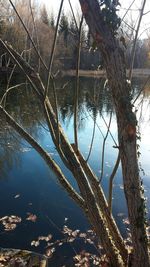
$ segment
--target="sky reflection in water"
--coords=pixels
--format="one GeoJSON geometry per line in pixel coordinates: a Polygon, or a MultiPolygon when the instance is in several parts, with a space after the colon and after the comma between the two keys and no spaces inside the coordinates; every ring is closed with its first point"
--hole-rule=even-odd
{"type": "MultiPolygon", "coordinates": [[[[0,213],[0,217],[13,214],[21,217],[22,221],[13,232],[4,232],[2,226],[0,229],[0,246],[4,247],[21,248],[43,252],[44,244],[36,248],[31,247],[31,241],[36,239],[40,235],[53,234],[55,239],[62,237],[56,226],[61,229],[64,224],[65,217],[69,218],[68,225],[74,229],[86,230],[89,226],[82,212],[58,184],[56,177],[37,153],[23,140],[10,129],[5,130],[1,126],[0,133],[1,146],[0,149],[0,168],[1,172],[0,179],[0,200],[1,206],[0,213]],[[37,221],[34,223],[26,220],[28,211],[29,212],[37,215],[37,221]],[[20,196],[15,198],[16,194],[20,196]]],[[[88,156],[94,125],[93,117],[96,118],[96,128],[92,151],[89,162],[99,177],[101,169],[101,149],[103,142],[101,130],[105,136],[107,129],[103,119],[101,117],[101,111],[107,123],[109,122],[110,113],[113,108],[109,90],[104,90],[102,85],[99,90],[99,84],[104,85],[103,81],[91,79],[81,79],[79,107],[79,116],[80,120],[79,129],[79,146],[85,158],[88,156]]],[[[31,89],[23,94],[18,92],[17,99],[13,94],[8,100],[8,111],[19,119],[26,129],[28,129],[60,165],[73,185],[78,188],[71,174],[63,165],[47,131],[46,127],[40,107],[31,95],[31,89]],[[25,103],[29,100],[29,106],[25,103]]],[[[150,113],[147,107],[149,100],[149,95],[147,95],[144,104],[144,112],[140,120],[140,124],[142,141],[140,144],[140,151],[142,154],[140,160],[143,168],[146,174],[143,178],[147,196],[150,196],[150,166],[149,162],[150,148],[150,143],[149,138],[150,134],[149,115],[150,113]]],[[[73,142],[73,96],[74,82],[70,83],[68,87],[64,89],[60,89],[60,83],[58,82],[57,89],[60,117],[64,129],[72,144],[73,142]]],[[[127,217],[126,208],[123,191],[121,171],[119,167],[114,183],[113,204],[114,215],[117,219],[117,222],[123,234],[125,234],[125,227],[122,222],[122,219],[127,217]]],[[[113,148],[114,142],[109,133],[106,145],[104,176],[102,182],[103,187],[107,195],[109,178],[115,161],[117,156],[117,151],[113,148]]],[[[117,141],[117,131],[116,127],[115,116],[113,115],[110,131],[117,141]]],[[[150,205],[150,199],[148,199],[148,208],[150,205]]],[[[138,114],[140,117],[140,108],[138,114]]],[[[136,87],[139,83],[136,82],[136,87]]]]}

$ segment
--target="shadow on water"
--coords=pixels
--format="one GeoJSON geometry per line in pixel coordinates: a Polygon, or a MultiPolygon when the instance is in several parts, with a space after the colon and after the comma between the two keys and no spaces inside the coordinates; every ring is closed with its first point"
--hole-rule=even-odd
{"type": "MultiPolygon", "coordinates": [[[[63,237],[60,231],[65,223],[65,218],[68,218],[67,225],[73,229],[79,229],[85,232],[89,227],[88,223],[82,212],[58,184],[57,178],[40,157],[35,150],[31,147],[7,125],[2,117],[0,117],[0,202],[2,203],[0,211],[0,217],[13,214],[21,217],[22,221],[14,231],[8,232],[4,231],[3,226],[0,224],[0,246],[4,247],[21,248],[43,253],[45,249],[45,245],[44,241],[39,247],[32,247],[31,242],[41,235],[53,234],[54,241],[63,237]],[[28,213],[36,214],[37,218],[36,223],[26,220],[28,213]]],[[[88,156],[93,132],[94,122],[96,123],[92,149],[89,159],[89,163],[100,178],[101,171],[101,162],[103,139],[107,131],[106,122],[108,125],[110,114],[114,110],[110,90],[103,79],[80,78],[80,82],[78,115],[79,121],[79,146],[86,159],[88,156]]],[[[58,163],[73,186],[77,187],[76,183],[70,172],[64,166],[55,148],[48,131],[41,106],[29,85],[27,85],[11,91],[6,102],[6,108],[9,113],[47,150],[58,163]]],[[[59,118],[68,137],[70,142],[74,142],[73,132],[74,96],[75,80],[71,79],[68,84],[68,78],[63,78],[65,79],[56,81],[56,85],[58,101],[59,118]]],[[[121,169],[119,167],[114,183],[113,206],[113,212],[119,227],[123,235],[126,236],[126,226],[121,221],[127,217],[126,207],[123,190],[121,169]]],[[[105,192],[108,193],[108,185],[111,172],[117,156],[117,152],[113,147],[115,139],[117,144],[117,133],[115,115],[114,112],[110,129],[111,135],[109,134],[106,144],[106,148],[104,164],[104,173],[102,183],[105,192]]],[[[54,257],[53,266],[60,266],[64,264],[71,267],[70,258],[74,253],[74,249],[78,252],[84,248],[84,244],[79,242],[73,246],[69,244],[59,248],[54,257]]],[[[144,179],[145,187],[147,191],[146,196],[150,191],[150,172],[147,160],[143,154],[149,155],[150,148],[144,138],[144,140],[141,146],[142,154],[142,163],[145,167],[145,171],[147,175],[144,179]]],[[[138,94],[142,80],[134,80],[134,94],[138,94]]],[[[54,106],[54,99],[52,89],[49,92],[52,105],[54,106]]],[[[4,83],[0,89],[0,94],[3,94],[4,88],[4,83]]],[[[148,101],[149,95],[147,92],[146,98],[148,101]]],[[[150,131],[149,127],[146,131],[150,131]]]]}

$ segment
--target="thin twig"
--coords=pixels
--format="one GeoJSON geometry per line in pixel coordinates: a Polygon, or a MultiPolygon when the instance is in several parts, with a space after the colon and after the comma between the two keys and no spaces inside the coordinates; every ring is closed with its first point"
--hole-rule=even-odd
{"type": "Polygon", "coordinates": [[[101,116],[109,132],[109,133],[111,136],[114,142],[116,147],[118,147],[118,145],[113,136],[109,128],[103,115],[101,113],[101,116]]]}
{"type": "MultiPolygon", "coordinates": [[[[12,69],[9,77],[7,82],[6,91],[7,92],[9,88],[12,77],[17,66],[17,64],[15,64],[12,69]]],[[[7,93],[6,96],[4,100],[4,105],[3,105],[5,108],[6,102],[7,93]]],[[[21,57],[23,55],[24,51],[24,49],[21,54],[21,57]]]]}
{"type": "Polygon", "coordinates": [[[103,141],[102,156],[101,171],[101,173],[99,181],[101,183],[103,177],[104,169],[104,162],[105,150],[105,146],[106,142],[109,132],[109,131],[111,124],[112,116],[112,112],[111,112],[109,121],[106,134],[103,141]]]}
{"type": "Polygon", "coordinates": [[[11,0],[9,0],[10,3],[19,19],[21,23],[29,38],[31,42],[38,57],[45,68],[46,70],[48,69],[38,50],[29,31],[26,26],[18,12],[13,3],[11,0]]]}
{"type": "MultiPolygon", "coordinates": [[[[38,34],[36,25],[33,12],[32,7],[31,0],[29,0],[29,5],[32,19],[33,23],[33,26],[35,33],[37,45],[37,50],[40,51],[40,47],[39,42],[38,34]]],[[[38,72],[40,72],[40,59],[39,57],[38,68],[38,72]]]]}
{"type": "Polygon", "coordinates": [[[141,89],[136,97],[133,102],[134,105],[135,103],[141,94],[144,89],[146,85],[150,80],[150,74],[144,83],[141,89]]]}
{"type": "Polygon", "coordinates": [[[86,161],[87,163],[89,159],[91,154],[94,140],[95,135],[96,123],[96,118],[93,119],[94,123],[93,128],[93,132],[92,136],[91,143],[88,155],[86,161]]]}
{"type": "Polygon", "coordinates": [[[74,105],[74,134],[75,144],[78,150],[78,109],[79,87],[79,77],[80,61],[81,44],[82,29],[83,19],[83,15],[81,18],[79,29],[79,39],[78,48],[77,57],[76,74],[76,86],[75,90],[74,105]]]}
{"type": "Polygon", "coordinates": [[[75,16],[73,8],[70,0],[68,0],[72,14],[76,27],[76,28],[79,33],[79,30],[75,16]]]}
{"type": "Polygon", "coordinates": [[[11,90],[19,87],[23,85],[26,85],[26,83],[21,83],[19,84],[18,84],[14,86],[8,88],[2,97],[0,103],[1,106],[4,100],[5,100],[6,103],[6,98],[8,94],[11,90]]]}
{"type": "Polygon", "coordinates": [[[119,166],[120,160],[120,150],[118,153],[117,159],[112,172],[109,179],[109,188],[108,201],[108,205],[110,212],[111,214],[112,212],[112,200],[113,186],[113,182],[117,171],[119,166]]]}
{"type": "Polygon", "coordinates": [[[54,79],[51,79],[52,83],[52,86],[54,98],[54,106],[55,104],[54,108],[57,122],[56,136],[57,140],[56,140],[59,147],[60,142],[60,138],[59,127],[59,122],[58,107],[58,103],[56,91],[55,83],[54,79]]]}
{"type": "Polygon", "coordinates": [[[133,0],[130,5],[127,9],[125,13],[121,19],[122,22],[126,16],[128,13],[128,12],[132,6],[134,4],[135,0],[133,0]]]}
{"type": "Polygon", "coordinates": [[[132,77],[134,63],[135,55],[137,40],[138,36],[141,23],[141,22],[143,15],[144,10],[146,2],[146,0],[144,0],[142,4],[142,8],[141,9],[138,23],[135,36],[134,42],[131,55],[131,61],[129,73],[129,81],[131,81],[132,77]]]}
{"type": "Polygon", "coordinates": [[[52,67],[54,56],[56,46],[58,31],[60,18],[62,10],[64,0],[61,0],[61,2],[57,18],[57,21],[55,31],[54,39],[52,47],[52,49],[49,62],[48,69],[47,81],[46,84],[45,97],[45,99],[48,93],[49,86],[50,80],[52,73],[52,67]]]}

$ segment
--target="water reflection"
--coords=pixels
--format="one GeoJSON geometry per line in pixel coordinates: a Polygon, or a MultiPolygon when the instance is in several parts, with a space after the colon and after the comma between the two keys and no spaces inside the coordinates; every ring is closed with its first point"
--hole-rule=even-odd
{"type": "MultiPolygon", "coordinates": [[[[36,248],[31,247],[30,243],[40,235],[46,235],[51,232],[56,240],[60,237],[60,233],[56,227],[50,223],[49,218],[60,228],[63,226],[65,217],[69,217],[69,226],[73,228],[79,228],[82,230],[88,229],[88,224],[81,211],[68,197],[64,190],[58,186],[56,178],[36,152],[19,136],[0,118],[0,169],[1,173],[0,190],[0,202],[3,204],[0,210],[0,216],[15,214],[23,218],[23,223],[11,233],[4,233],[1,226],[0,233],[1,237],[0,246],[5,247],[16,247],[35,250],[43,253],[44,245],[36,248]],[[37,215],[38,219],[34,224],[25,220],[27,212],[31,212],[37,215]],[[19,194],[19,199],[14,197],[19,194]]],[[[92,149],[89,159],[89,163],[100,178],[101,168],[101,160],[103,139],[107,131],[106,122],[108,125],[110,114],[113,110],[113,103],[110,91],[103,79],[80,78],[80,82],[78,118],[79,116],[79,146],[86,159],[88,157],[92,140],[92,149]],[[92,137],[94,126],[95,128],[93,142],[92,137]]],[[[24,86],[9,94],[6,107],[9,113],[19,121],[24,128],[31,133],[52,156],[59,164],[73,185],[77,186],[69,171],[66,169],[61,161],[48,132],[42,109],[37,99],[30,86],[24,86]]],[[[74,142],[73,131],[73,121],[75,80],[73,79],[68,83],[66,78],[60,81],[56,81],[59,113],[60,120],[67,135],[71,142],[74,142]]],[[[109,133],[106,145],[106,149],[104,165],[104,177],[102,181],[103,187],[107,195],[109,178],[115,161],[117,156],[117,151],[113,149],[114,141],[117,142],[117,133],[115,115],[113,115],[110,129],[111,135],[109,133]]],[[[121,220],[126,217],[126,205],[124,199],[122,184],[122,175],[119,167],[115,180],[114,189],[113,210],[119,226],[123,234],[125,234],[125,227],[121,220]]],[[[144,129],[143,139],[141,148],[142,152],[142,156],[141,160],[147,175],[144,181],[147,192],[147,196],[150,191],[150,184],[149,180],[150,176],[148,159],[150,151],[150,145],[146,139],[150,132],[149,124],[144,129]]],[[[143,84],[143,80],[134,80],[134,93],[138,95],[139,85],[143,84]]],[[[143,105],[144,107],[148,106],[149,96],[149,91],[147,88],[143,105]]],[[[54,107],[54,99],[52,89],[49,92],[52,104],[54,107]]],[[[67,246],[68,254],[72,253],[67,246]]],[[[1,94],[3,93],[3,89],[1,85],[1,94]]],[[[66,247],[64,249],[66,254],[66,247]]]]}
{"type": "MultiPolygon", "coordinates": [[[[42,138],[39,129],[43,128],[43,130],[48,131],[44,117],[43,111],[37,98],[32,89],[29,85],[22,86],[18,89],[15,89],[10,92],[7,98],[6,106],[6,110],[33,136],[38,140],[41,141],[42,138]]],[[[103,112],[106,112],[108,115],[113,109],[113,107],[110,92],[107,87],[104,89],[105,80],[90,79],[86,78],[87,79],[81,79],[80,83],[79,98],[79,105],[78,114],[79,124],[78,126],[81,131],[86,127],[86,122],[89,118],[95,120],[97,116],[103,112]]],[[[1,147],[3,151],[0,153],[1,171],[3,170],[3,177],[7,175],[6,167],[4,163],[5,162],[11,170],[14,160],[17,160],[17,151],[21,151],[21,144],[25,142],[7,125],[5,123],[1,117],[0,133],[1,143],[1,147]]],[[[65,127],[69,127],[71,121],[73,117],[74,109],[74,99],[75,81],[74,79],[68,82],[68,78],[63,80],[56,82],[57,95],[58,101],[58,106],[60,119],[63,123],[65,127]],[[66,84],[66,87],[62,86],[66,84]]],[[[54,106],[54,99],[53,92],[51,89],[49,93],[52,105],[54,106]]],[[[1,85],[1,97],[4,92],[5,84],[3,84],[3,88],[1,85]]],[[[18,163],[19,165],[19,158],[18,163]]]]}

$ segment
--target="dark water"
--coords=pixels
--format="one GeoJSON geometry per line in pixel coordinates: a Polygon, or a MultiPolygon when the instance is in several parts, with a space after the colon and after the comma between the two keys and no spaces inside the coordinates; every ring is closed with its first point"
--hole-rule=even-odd
{"type": "MultiPolygon", "coordinates": [[[[88,223],[82,212],[70,198],[57,182],[57,178],[33,148],[32,148],[6,124],[4,120],[0,117],[0,201],[1,205],[0,212],[0,217],[7,215],[16,215],[21,217],[22,221],[15,230],[6,232],[1,224],[0,227],[0,246],[33,250],[43,253],[45,249],[45,242],[36,248],[31,245],[31,241],[37,239],[38,236],[52,234],[55,241],[63,237],[59,229],[62,229],[66,216],[68,219],[67,225],[73,229],[79,229],[85,232],[89,227],[88,223]],[[34,223],[26,220],[28,212],[36,214],[38,220],[34,223]]],[[[110,92],[108,88],[104,88],[104,80],[90,79],[87,78],[80,81],[79,113],[79,146],[86,159],[88,156],[93,132],[94,122],[96,122],[94,140],[91,154],[88,161],[100,178],[103,138],[106,135],[107,129],[104,121],[109,122],[110,114],[113,110],[113,106],[110,92]]],[[[45,122],[41,107],[29,86],[23,86],[15,93],[11,92],[6,103],[6,108],[36,139],[52,156],[59,164],[73,186],[77,186],[70,172],[66,169],[61,161],[52,141],[45,122]]],[[[145,93],[145,97],[142,103],[138,107],[138,115],[140,118],[140,125],[141,136],[140,149],[141,155],[140,159],[141,165],[145,172],[145,175],[141,172],[145,188],[145,194],[148,198],[150,191],[150,144],[149,103],[150,97],[148,93],[145,93]],[[141,105],[143,111],[141,114],[141,105]]],[[[72,144],[74,142],[73,131],[73,113],[74,81],[71,80],[67,85],[65,78],[64,80],[56,82],[60,120],[67,135],[72,144]]],[[[125,237],[125,227],[122,220],[127,217],[127,213],[122,184],[122,175],[119,167],[115,180],[113,191],[113,212],[122,233],[125,237]]],[[[106,142],[105,163],[102,184],[107,196],[109,178],[118,152],[113,147],[115,138],[117,143],[117,133],[115,115],[113,114],[112,121],[110,129],[112,136],[109,134],[106,142]]],[[[71,245],[61,247],[55,254],[55,262],[56,266],[61,266],[74,252],[71,245]]],[[[139,89],[142,82],[136,80],[133,87],[136,93],[139,89]]],[[[83,249],[83,244],[79,244],[74,248],[78,251],[83,249]]],[[[53,104],[53,95],[50,91],[50,97],[53,104]]],[[[149,208],[150,201],[150,197],[147,201],[147,205],[149,208]]],[[[4,87],[1,84],[1,94],[4,87]]],[[[50,266],[54,266],[53,262],[50,266]]]]}

